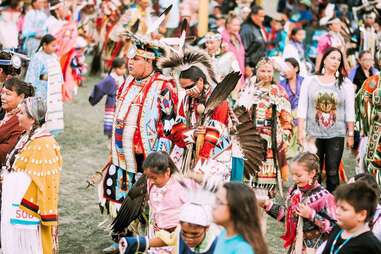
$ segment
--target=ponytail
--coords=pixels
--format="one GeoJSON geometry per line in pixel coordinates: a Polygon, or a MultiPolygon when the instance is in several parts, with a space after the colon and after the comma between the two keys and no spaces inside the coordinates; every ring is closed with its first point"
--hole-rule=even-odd
{"type": "Polygon", "coordinates": [[[37,52],[42,48],[44,44],[49,44],[57,39],[52,35],[50,34],[45,34],[42,38],[38,47],[36,51],[37,52]]]}

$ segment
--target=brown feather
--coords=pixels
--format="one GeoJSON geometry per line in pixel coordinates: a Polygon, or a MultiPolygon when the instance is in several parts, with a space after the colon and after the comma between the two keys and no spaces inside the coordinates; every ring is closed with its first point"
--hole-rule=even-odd
{"type": "Polygon", "coordinates": [[[241,76],[240,72],[231,72],[215,87],[212,93],[208,99],[205,106],[205,115],[207,115],[214,111],[215,108],[219,105],[225,100],[227,99],[230,94],[235,88],[241,76]]]}

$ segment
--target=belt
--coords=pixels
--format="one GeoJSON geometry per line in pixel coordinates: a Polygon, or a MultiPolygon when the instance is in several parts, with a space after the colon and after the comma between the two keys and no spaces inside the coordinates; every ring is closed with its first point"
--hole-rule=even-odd
{"type": "Polygon", "coordinates": [[[272,125],[272,121],[270,120],[257,119],[256,122],[256,126],[259,127],[263,126],[265,127],[270,126],[272,125]]]}

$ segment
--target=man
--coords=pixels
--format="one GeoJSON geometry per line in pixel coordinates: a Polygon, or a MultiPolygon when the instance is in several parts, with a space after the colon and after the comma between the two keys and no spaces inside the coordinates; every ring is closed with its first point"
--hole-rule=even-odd
{"type": "MultiPolygon", "coordinates": [[[[142,174],[142,164],[146,156],[153,151],[165,151],[169,153],[173,144],[168,138],[175,120],[177,110],[176,109],[178,100],[176,88],[174,80],[161,74],[156,67],[156,61],[159,56],[159,49],[152,46],[148,43],[144,43],[140,41],[135,41],[130,48],[128,54],[128,69],[129,75],[117,92],[116,99],[116,104],[112,135],[111,158],[111,164],[105,171],[102,185],[103,189],[103,194],[101,204],[113,218],[114,218],[129,190],[129,189],[136,180],[136,174],[142,174]]],[[[113,253],[117,248],[117,244],[115,244],[103,250],[107,253],[113,253]]]]}
{"type": "Polygon", "coordinates": [[[155,63],[158,57],[156,49],[147,44],[133,44],[129,50],[128,59],[128,67],[129,75],[124,84],[122,84],[117,93],[117,97],[114,122],[113,127],[111,152],[112,158],[110,166],[104,178],[104,195],[109,204],[106,206],[113,217],[115,214],[128,191],[129,187],[135,180],[135,173],[142,173],[142,163],[145,157],[152,151],[165,151],[169,152],[171,149],[171,142],[168,138],[175,120],[178,99],[174,80],[168,77],[163,76],[155,67],[155,63]]]}
{"type": "Polygon", "coordinates": [[[174,246],[174,254],[196,254],[200,253],[207,254],[212,254],[214,251],[219,230],[214,224],[211,224],[211,204],[207,204],[199,201],[192,201],[192,202],[184,204],[180,213],[180,224],[174,232],[170,233],[163,231],[159,231],[154,238],[149,239],[145,237],[127,237],[120,239],[119,246],[120,253],[125,254],[135,253],[139,251],[143,252],[151,248],[167,246],[174,246]]]}
{"type": "Polygon", "coordinates": [[[247,19],[242,25],[240,33],[245,49],[245,64],[246,62],[245,76],[247,77],[252,75],[252,70],[256,65],[260,58],[264,57],[266,54],[266,40],[265,29],[263,23],[265,16],[265,12],[263,8],[259,6],[254,5],[251,9],[251,13],[247,19]]]}
{"type": "MultiPolygon", "coordinates": [[[[230,138],[227,127],[229,119],[229,106],[227,101],[223,100],[207,114],[204,112],[207,101],[209,101],[213,88],[217,86],[213,81],[217,79],[213,69],[212,60],[205,51],[191,48],[180,55],[174,54],[162,59],[160,63],[161,68],[169,68],[175,70],[180,70],[179,81],[180,86],[185,90],[185,95],[179,106],[179,109],[176,121],[172,129],[171,138],[175,145],[172,151],[171,156],[178,167],[183,173],[194,172],[200,173],[206,176],[216,175],[228,179],[231,159],[230,138]]],[[[235,80],[226,85],[225,89],[232,85],[235,86],[240,76],[235,80]]]]}

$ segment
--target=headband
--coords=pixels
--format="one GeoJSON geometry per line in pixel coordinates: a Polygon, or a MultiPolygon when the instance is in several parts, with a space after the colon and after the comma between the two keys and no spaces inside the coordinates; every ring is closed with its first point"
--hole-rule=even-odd
{"type": "Polygon", "coordinates": [[[20,57],[16,56],[17,55],[12,55],[11,59],[0,59],[0,65],[10,65],[15,68],[17,69],[21,68],[21,64],[22,64],[20,57]]]}
{"type": "Polygon", "coordinates": [[[136,45],[134,44],[132,44],[129,49],[128,52],[127,57],[130,59],[134,58],[136,56],[140,56],[147,59],[152,59],[152,60],[156,59],[156,56],[154,52],[152,52],[142,49],[138,49],[136,45]]]}

